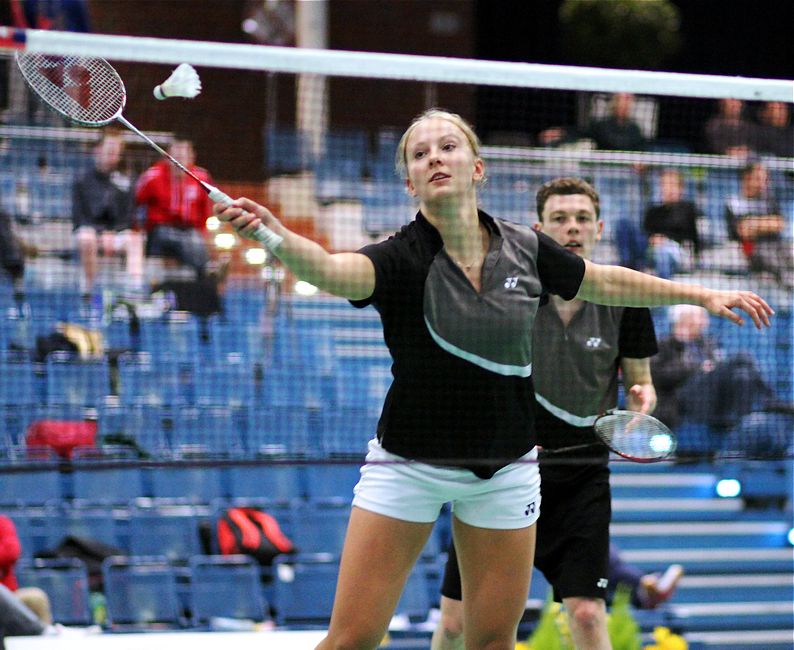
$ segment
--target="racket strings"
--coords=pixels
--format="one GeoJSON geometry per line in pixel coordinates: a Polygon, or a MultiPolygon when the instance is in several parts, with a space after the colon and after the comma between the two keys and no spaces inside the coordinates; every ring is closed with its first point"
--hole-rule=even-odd
{"type": "Polygon", "coordinates": [[[108,123],[117,117],[123,109],[126,97],[123,83],[114,69],[105,60],[91,57],[46,55],[37,53],[25,53],[17,56],[18,66],[29,85],[47,105],[68,119],[83,124],[96,126],[108,123]]]}
{"type": "Polygon", "coordinates": [[[631,413],[623,413],[609,415],[598,419],[595,427],[596,432],[609,447],[625,455],[640,459],[654,459],[669,456],[675,450],[675,440],[666,427],[653,418],[631,413]]]}

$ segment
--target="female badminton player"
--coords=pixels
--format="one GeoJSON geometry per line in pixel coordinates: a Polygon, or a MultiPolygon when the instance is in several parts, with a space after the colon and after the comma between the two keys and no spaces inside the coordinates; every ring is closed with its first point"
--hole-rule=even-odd
{"type": "Polygon", "coordinates": [[[406,130],[398,147],[398,165],[410,194],[418,199],[419,211],[414,220],[389,239],[354,252],[332,253],[286,228],[268,209],[246,198],[215,205],[215,214],[252,239],[262,223],[276,235],[270,250],[298,277],[361,307],[371,304],[379,311],[393,362],[393,380],[355,492],[328,635],[317,648],[376,648],[382,639],[410,571],[422,549],[444,502],[452,502],[454,534],[460,562],[467,643],[468,647],[512,650],[528,590],[535,543],[535,523],[540,511],[539,474],[536,459],[532,370],[532,330],[540,297],[546,293],[604,304],[639,306],[694,303],[738,323],[743,320],[732,309],[744,310],[759,328],[768,325],[772,311],[765,301],[751,292],[717,291],[663,280],[619,267],[594,264],[563,248],[542,233],[492,217],[477,208],[477,187],[486,172],[477,135],[459,116],[435,108],[419,116],[406,130]]]}

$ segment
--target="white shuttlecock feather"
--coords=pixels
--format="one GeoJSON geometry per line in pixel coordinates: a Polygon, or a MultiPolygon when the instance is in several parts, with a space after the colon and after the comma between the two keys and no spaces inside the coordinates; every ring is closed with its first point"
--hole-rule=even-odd
{"type": "Polygon", "coordinates": [[[201,90],[201,81],[196,71],[190,64],[182,63],[175,69],[166,81],[154,88],[153,93],[155,98],[159,100],[175,97],[193,98],[198,95],[201,90]]]}

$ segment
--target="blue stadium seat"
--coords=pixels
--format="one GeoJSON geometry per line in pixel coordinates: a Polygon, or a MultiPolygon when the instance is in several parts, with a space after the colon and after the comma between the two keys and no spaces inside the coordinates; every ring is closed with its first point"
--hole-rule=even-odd
{"type": "Polygon", "coordinates": [[[62,503],[58,510],[50,515],[52,519],[53,529],[51,536],[54,542],[51,546],[56,546],[62,538],[68,535],[96,540],[105,544],[119,548],[126,549],[129,542],[125,530],[128,521],[125,517],[127,511],[126,507],[120,507],[108,504],[103,498],[96,498],[86,500],[75,499],[67,503],[62,503]]]}
{"type": "Polygon", "coordinates": [[[47,379],[47,399],[49,404],[63,404],[95,407],[99,405],[110,392],[110,379],[109,368],[107,360],[88,361],[76,360],[69,354],[53,353],[47,357],[46,367],[47,379]]]}
{"type": "Polygon", "coordinates": [[[49,598],[53,618],[53,622],[65,625],[87,625],[92,622],[89,606],[88,573],[85,564],[77,558],[22,560],[17,565],[15,569],[19,583],[27,587],[37,587],[43,590],[49,598]]]}
{"type": "Polygon", "coordinates": [[[308,453],[310,446],[310,431],[312,420],[315,414],[312,410],[299,406],[280,405],[268,407],[254,406],[248,410],[248,419],[249,423],[246,441],[246,447],[249,454],[272,455],[286,454],[299,455],[308,453]]]}
{"type": "Polygon", "coordinates": [[[301,553],[327,553],[337,556],[341,554],[350,514],[350,499],[326,499],[294,502],[292,510],[292,540],[301,553]]]}
{"type": "Polygon", "coordinates": [[[62,496],[62,480],[59,470],[59,464],[54,452],[47,448],[10,449],[10,457],[6,463],[0,467],[0,498],[5,502],[13,502],[23,505],[43,505],[49,502],[60,500],[62,496]]]}
{"type": "Polygon", "coordinates": [[[170,409],[155,405],[124,405],[107,401],[98,408],[98,439],[105,440],[107,436],[123,435],[131,439],[145,453],[155,457],[171,454],[165,435],[166,423],[170,427],[172,417],[170,409]]]}
{"type": "Polygon", "coordinates": [[[254,395],[254,370],[250,359],[237,353],[230,353],[222,357],[214,357],[211,364],[199,364],[194,375],[196,396],[196,403],[200,405],[222,405],[234,408],[248,406],[253,403],[254,395]]]}
{"type": "MultiPolygon", "coordinates": [[[[320,445],[325,456],[344,455],[359,455],[366,452],[368,441],[375,437],[377,433],[377,427],[380,415],[380,406],[357,406],[340,406],[321,409],[319,414],[321,437],[320,445]]],[[[352,400],[352,390],[349,385],[345,390],[348,394],[346,401],[352,400]]]]}
{"type": "Polygon", "coordinates": [[[72,454],[72,466],[73,494],[74,498],[90,501],[100,501],[113,504],[125,504],[134,499],[145,495],[140,467],[116,467],[112,464],[124,463],[128,464],[137,459],[137,455],[134,450],[128,447],[116,447],[106,446],[101,448],[91,447],[77,447],[72,454]],[[108,466],[106,468],[96,469],[103,464],[108,466]]]}
{"type": "Polygon", "coordinates": [[[34,364],[26,359],[10,354],[3,354],[0,359],[0,406],[23,406],[32,405],[37,402],[35,386],[34,364]]]}
{"type": "Polygon", "coordinates": [[[352,500],[353,488],[360,478],[360,467],[363,463],[364,459],[363,453],[360,458],[349,462],[327,463],[320,462],[305,466],[304,470],[306,479],[306,494],[309,499],[321,499],[338,498],[352,500]]]}
{"type": "MultiPolygon", "coordinates": [[[[238,354],[249,363],[262,361],[265,349],[265,340],[264,335],[258,322],[259,315],[254,323],[242,321],[242,316],[233,320],[228,315],[229,321],[213,318],[209,319],[208,324],[209,341],[211,357],[214,360],[227,358],[229,354],[238,354]]],[[[256,307],[252,306],[249,313],[256,311],[256,307]]],[[[240,306],[240,312],[245,314],[244,307],[240,306]]]]}
{"type": "Polygon", "coordinates": [[[428,615],[431,605],[431,591],[428,573],[435,568],[419,561],[414,567],[409,575],[394,614],[406,617],[412,622],[419,622],[427,620],[428,615]]]}
{"type": "Polygon", "coordinates": [[[0,404],[0,432],[4,432],[0,436],[5,435],[5,443],[8,447],[23,444],[28,427],[35,420],[35,413],[31,411],[30,406],[18,405],[8,405],[0,404]]]}
{"type": "Polygon", "coordinates": [[[218,467],[210,467],[206,466],[196,467],[163,466],[155,468],[149,471],[149,479],[152,495],[155,499],[174,500],[187,503],[209,503],[217,499],[227,497],[227,491],[224,480],[224,470],[218,467]]]}
{"type": "Polygon", "coordinates": [[[208,624],[213,617],[220,617],[261,621],[266,619],[267,604],[264,599],[261,585],[259,565],[249,556],[192,556],[189,560],[190,582],[190,609],[193,626],[203,626],[208,624]]]}
{"type": "Polygon", "coordinates": [[[213,455],[236,456],[242,454],[242,439],[238,428],[233,417],[232,409],[220,406],[204,406],[202,407],[180,407],[173,410],[173,428],[171,434],[171,446],[174,452],[179,454],[181,450],[199,450],[203,453],[213,455]]]}
{"type": "Polygon", "coordinates": [[[270,465],[234,466],[228,468],[229,491],[232,499],[249,498],[265,498],[277,500],[289,500],[301,496],[300,468],[296,465],[284,464],[268,464],[270,465]]]}
{"type": "Polygon", "coordinates": [[[140,556],[151,555],[165,555],[170,561],[186,560],[192,555],[201,554],[198,526],[201,516],[197,508],[186,505],[155,505],[151,507],[134,507],[130,514],[130,548],[132,555],[140,556]]]}
{"type": "Polygon", "coordinates": [[[327,625],[331,614],[339,566],[338,559],[326,554],[302,555],[292,557],[277,557],[275,562],[274,606],[276,610],[276,620],[278,625],[327,625]]]}
{"type": "Polygon", "coordinates": [[[164,557],[112,558],[105,559],[102,565],[103,580],[106,597],[108,623],[111,628],[122,626],[144,627],[156,625],[159,629],[163,626],[178,627],[184,622],[178,598],[176,573],[164,557]]]}
{"type": "Polygon", "coordinates": [[[200,356],[202,345],[200,337],[200,325],[198,319],[187,312],[174,312],[165,320],[141,320],[141,349],[152,353],[155,358],[166,356],[172,357],[179,361],[193,361],[200,356]]]}
{"type": "Polygon", "coordinates": [[[138,404],[152,406],[174,405],[184,402],[180,387],[180,378],[178,366],[169,359],[149,352],[123,353],[118,360],[120,388],[120,396],[123,404],[138,404]]]}

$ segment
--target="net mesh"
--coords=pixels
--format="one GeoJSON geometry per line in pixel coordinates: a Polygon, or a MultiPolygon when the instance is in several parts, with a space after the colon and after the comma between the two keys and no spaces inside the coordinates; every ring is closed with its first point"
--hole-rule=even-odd
{"type": "MultiPolygon", "coordinates": [[[[701,372],[704,388],[668,389],[658,366],[659,412],[674,404],[679,457],[791,455],[792,327],[789,275],[749,254],[730,219],[762,210],[782,218],[781,239],[790,249],[794,196],[790,146],[766,115],[792,106],[780,100],[780,81],[725,80],[693,86],[687,76],[619,75],[594,88],[600,75],[515,64],[503,69],[511,84],[495,83],[497,69],[453,62],[405,60],[355,54],[355,58],[262,48],[243,60],[232,45],[180,43],[179,57],[197,67],[205,89],[197,99],[154,102],[150,91],[172,71],[174,55],[142,39],[96,40],[86,37],[86,55],[26,54],[26,75],[63,114],[86,123],[111,120],[122,105],[120,80],[102,66],[86,66],[90,56],[106,56],[129,88],[129,114],[141,129],[166,147],[186,132],[215,185],[234,197],[243,194],[267,204],[287,226],[335,251],[350,250],[385,238],[413,219],[417,206],[393,166],[398,141],[411,118],[430,106],[444,106],[473,124],[482,140],[487,179],[478,190],[481,207],[495,217],[526,226],[537,224],[535,196],[542,183],[559,176],[584,177],[598,190],[604,231],[592,254],[595,261],[620,264],[715,288],[749,288],[766,297],[777,311],[774,327],[764,335],[711,317],[707,322],[715,350],[708,360],[719,373],[701,372]],[[51,69],[66,78],[87,67],[91,75],[90,97],[74,97],[51,81],[51,69]],[[767,178],[755,198],[742,195],[746,163],[761,161],[767,178]],[[728,99],[742,103],[740,126],[720,129],[719,112],[728,99]],[[628,97],[628,123],[613,117],[623,96],[628,97]],[[653,210],[662,204],[687,204],[681,211],[653,210]],[[687,399],[713,390],[714,401],[687,399]],[[684,219],[667,228],[663,219],[684,219]]],[[[359,310],[300,281],[257,246],[210,220],[198,229],[216,286],[196,290],[192,268],[166,248],[148,250],[142,268],[134,269],[122,229],[109,226],[98,239],[92,282],[75,233],[74,181],[92,168],[99,133],[68,126],[45,113],[20,88],[9,58],[11,81],[0,134],[0,204],[23,248],[24,275],[7,272],[2,284],[0,407],[4,448],[18,454],[33,423],[46,419],[93,421],[100,440],[132,440],[154,458],[177,460],[199,452],[230,459],[361,459],[376,426],[393,374],[377,311],[359,310]],[[63,340],[62,322],[100,334],[101,349],[63,340]],[[67,349],[49,354],[50,343],[67,349]]],[[[158,156],[133,135],[124,133],[126,149],[112,176],[119,187],[134,188],[158,156]]],[[[658,338],[672,334],[674,310],[652,310],[658,338]]],[[[131,226],[148,236],[145,202],[128,210],[131,226]]]]}
{"type": "Polygon", "coordinates": [[[18,53],[15,60],[29,85],[47,106],[77,124],[87,126],[103,126],[117,118],[123,109],[125,101],[125,91],[123,83],[111,65],[103,59],[77,56],[57,56],[33,53],[18,53]]]}

